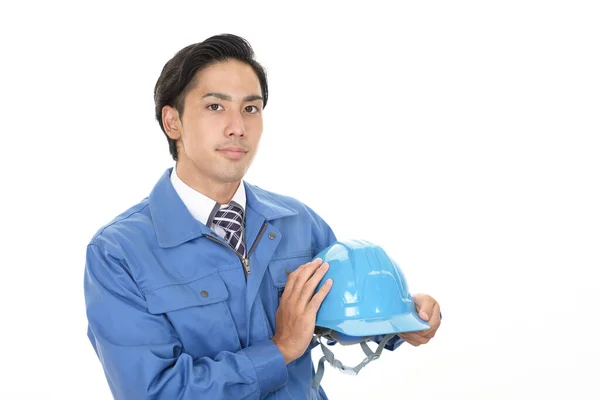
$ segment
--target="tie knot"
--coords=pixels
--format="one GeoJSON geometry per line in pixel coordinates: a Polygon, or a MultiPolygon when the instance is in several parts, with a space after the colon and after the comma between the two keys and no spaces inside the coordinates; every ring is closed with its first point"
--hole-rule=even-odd
{"type": "Polygon", "coordinates": [[[220,208],[216,213],[213,220],[213,223],[221,227],[228,232],[236,232],[241,230],[243,222],[243,208],[235,203],[231,202],[228,206],[220,208]]]}

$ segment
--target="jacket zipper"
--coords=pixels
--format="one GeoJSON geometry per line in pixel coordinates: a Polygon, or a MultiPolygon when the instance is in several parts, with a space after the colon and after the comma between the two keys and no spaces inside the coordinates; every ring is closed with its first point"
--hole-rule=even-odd
{"type": "Polygon", "coordinates": [[[246,257],[242,257],[229,245],[209,235],[203,235],[212,241],[220,244],[228,248],[234,252],[238,257],[242,263],[245,273],[245,277],[247,281],[247,275],[251,274],[251,269],[249,261],[249,258],[252,253],[257,245],[268,224],[264,222],[255,241],[252,246],[248,252],[246,257]]]}

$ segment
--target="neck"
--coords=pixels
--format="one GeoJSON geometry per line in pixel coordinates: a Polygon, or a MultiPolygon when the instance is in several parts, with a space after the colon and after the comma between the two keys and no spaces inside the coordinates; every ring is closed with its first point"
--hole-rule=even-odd
{"type": "Polygon", "coordinates": [[[224,182],[215,180],[208,177],[192,173],[186,168],[182,168],[178,163],[176,166],[176,172],[179,178],[187,185],[198,192],[206,196],[220,204],[226,204],[230,202],[241,183],[241,180],[233,182],[224,182]]]}

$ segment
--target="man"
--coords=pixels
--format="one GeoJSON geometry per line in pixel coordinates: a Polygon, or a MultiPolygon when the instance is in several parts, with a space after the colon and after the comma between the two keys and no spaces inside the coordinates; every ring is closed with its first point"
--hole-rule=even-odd
{"type": "MultiPolygon", "coordinates": [[[[262,112],[269,97],[264,69],[255,61],[252,49],[244,39],[231,35],[219,35],[180,50],[165,66],[155,86],[156,117],[167,139],[176,164],[161,177],[148,197],[100,229],[88,244],[85,275],[85,293],[90,340],[102,364],[115,399],[284,399],[327,398],[321,386],[318,391],[311,388],[314,372],[310,351],[317,310],[331,287],[331,281],[312,296],[329,265],[312,257],[336,240],[333,231],[312,209],[292,198],[269,192],[242,180],[257,151],[263,125],[262,112]]],[[[416,346],[428,342],[439,326],[439,304],[428,295],[414,295],[422,319],[429,320],[431,330],[403,334],[387,346],[392,350],[404,340],[416,346]]]]}

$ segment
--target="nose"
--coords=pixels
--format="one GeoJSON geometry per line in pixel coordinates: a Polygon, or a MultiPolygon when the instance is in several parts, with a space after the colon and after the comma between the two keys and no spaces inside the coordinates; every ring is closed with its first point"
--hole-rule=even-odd
{"type": "Polygon", "coordinates": [[[245,128],[243,118],[241,112],[235,111],[231,111],[230,116],[228,123],[226,127],[225,133],[227,137],[236,136],[241,137],[245,136],[245,128]]]}

